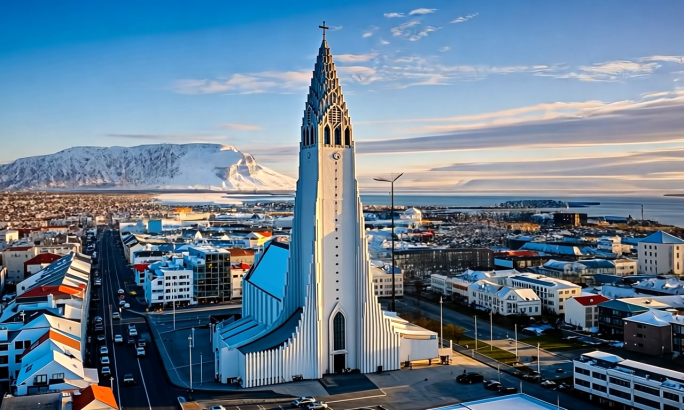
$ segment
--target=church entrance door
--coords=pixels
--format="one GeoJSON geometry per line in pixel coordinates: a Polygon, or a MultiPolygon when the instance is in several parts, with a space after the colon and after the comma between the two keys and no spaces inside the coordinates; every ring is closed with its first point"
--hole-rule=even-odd
{"type": "Polygon", "coordinates": [[[343,371],[346,367],[346,354],[335,354],[334,357],[334,373],[342,373],[343,371]]]}

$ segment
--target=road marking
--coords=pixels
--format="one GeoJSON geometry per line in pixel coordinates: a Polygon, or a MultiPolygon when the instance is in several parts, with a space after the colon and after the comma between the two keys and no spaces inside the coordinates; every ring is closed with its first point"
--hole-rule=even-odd
{"type": "MultiPolygon", "coordinates": [[[[112,343],[112,348],[114,361],[116,386],[117,386],[117,394],[119,406],[123,410],[123,405],[121,401],[119,381],[118,378],[118,369],[116,357],[116,347],[114,343],[112,343]]],[[[107,257],[108,277],[110,269],[109,247],[107,247],[107,257]]],[[[111,321],[111,312],[110,315],[110,324],[113,328],[109,330],[113,333],[114,332],[113,325],[111,321]]],[[[108,292],[106,294],[111,300],[111,294],[108,292]]],[[[103,316],[106,316],[107,309],[105,309],[103,316]]],[[[105,275],[102,275],[103,282],[105,279],[105,275]]],[[[107,285],[111,282],[108,278],[107,281],[107,285]]],[[[105,328],[105,342],[106,340],[106,325],[105,328]]],[[[113,381],[110,387],[113,388],[113,381]]],[[[105,286],[101,287],[105,289],[105,286]]]]}
{"type": "Polygon", "coordinates": [[[384,393],[383,395],[379,395],[362,397],[346,399],[343,400],[329,401],[326,403],[337,403],[350,401],[366,399],[383,397],[387,397],[386,396],[384,393]]]}
{"type": "Polygon", "coordinates": [[[140,370],[141,378],[147,399],[148,403],[149,409],[152,410],[151,404],[148,392],[146,388],[146,386],[143,373],[141,367],[139,358],[136,358],[140,370]]]}

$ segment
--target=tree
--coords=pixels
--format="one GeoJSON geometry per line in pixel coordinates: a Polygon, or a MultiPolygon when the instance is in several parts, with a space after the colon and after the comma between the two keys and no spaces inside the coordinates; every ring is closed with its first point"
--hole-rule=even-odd
{"type": "Polygon", "coordinates": [[[415,291],[419,300],[421,296],[424,291],[424,284],[422,280],[419,279],[414,281],[414,285],[415,291]]]}

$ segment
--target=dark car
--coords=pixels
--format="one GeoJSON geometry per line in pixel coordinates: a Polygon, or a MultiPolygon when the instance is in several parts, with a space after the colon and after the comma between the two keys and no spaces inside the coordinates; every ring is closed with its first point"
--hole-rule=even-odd
{"type": "Polygon", "coordinates": [[[467,373],[459,375],[456,379],[457,382],[466,384],[470,384],[484,381],[484,377],[482,374],[475,372],[467,372],[467,373]]]}
{"type": "Polygon", "coordinates": [[[512,387],[501,387],[498,391],[499,395],[507,395],[514,394],[518,393],[518,390],[516,388],[512,387]]]}
{"type": "Polygon", "coordinates": [[[130,345],[135,345],[136,343],[136,342],[135,338],[131,337],[129,337],[127,341],[127,344],[130,345]]]}
{"type": "Polygon", "coordinates": [[[525,380],[535,382],[539,382],[541,378],[541,376],[538,372],[534,371],[533,372],[526,374],[523,376],[523,380],[525,380]]]}
{"type": "Polygon", "coordinates": [[[104,330],[104,329],[103,325],[99,324],[95,326],[94,329],[95,332],[103,332],[104,330]]]}
{"type": "Polygon", "coordinates": [[[123,381],[123,385],[125,386],[130,385],[135,385],[136,383],[136,382],[132,374],[126,374],[124,377],[123,381]]]}
{"type": "Polygon", "coordinates": [[[142,338],[140,338],[137,342],[137,346],[140,347],[145,347],[146,345],[146,340],[142,338]]]}
{"type": "Polygon", "coordinates": [[[493,381],[491,380],[484,383],[484,385],[485,389],[493,391],[497,391],[503,386],[497,381],[493,381]]]}

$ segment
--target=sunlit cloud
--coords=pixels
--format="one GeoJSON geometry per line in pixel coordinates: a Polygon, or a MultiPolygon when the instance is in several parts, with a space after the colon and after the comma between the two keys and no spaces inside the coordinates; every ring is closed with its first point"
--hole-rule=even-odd
{"type": "Polygon", "coordinates": [[[451,21],[450,23],[456,24],[465,22],[479,15],[478,14],[478,13],[468,15],[459,17],[451,21]]]}
{"type": "Polygon", "coordinates": [[[422,15],[435,13],[437,10],[438,9],[420,8],[419,9],[415,9],[409,12],[408,14],[411,15],[422,15]]]}
{"type": "Polygon", "coordinates": [[[371,26],[363,33],[362,37],[364,38],[368,38],[372,36],[378,29],[378,27],[376,26],[371,26]]]}
{"type": "Polygon", "coordinates": [[[369,53],[365,54],[356,54],[358,55],[350,54],[345,54],[336,55],[332,58],[337,62],[350,63],[354,63],[365,62],[373,60],[377,55],[377,53],[369,53]]]}
{"type": "Polygon", "coordinates": [[[253,131],[262,129],[262,127],[255,125],[248,124],[232,123],[226,123],[219,125],[219,128],[228,129],[228,130],[245,131],[253,131]]]}
{"type": "Polygon", "coordinates": [[[199,80],[195,79],[179,80],[174,83],[173,88],[174,91],[181,94],[201,94],[224,93],[246,94],[267,93],[280,93],[303,89],[310,81],[311,73],[308,69],[301,71],[273,72],[266,72],[246,74],[233,74],[229,79],[203,79],[199,80]]]}
{"type": "Polygon", "coordinates": [[[400,18],[405,17],[404,13],[391,12],[389,13],[384,13],[384,17],[389,18],[400,18]]]}

